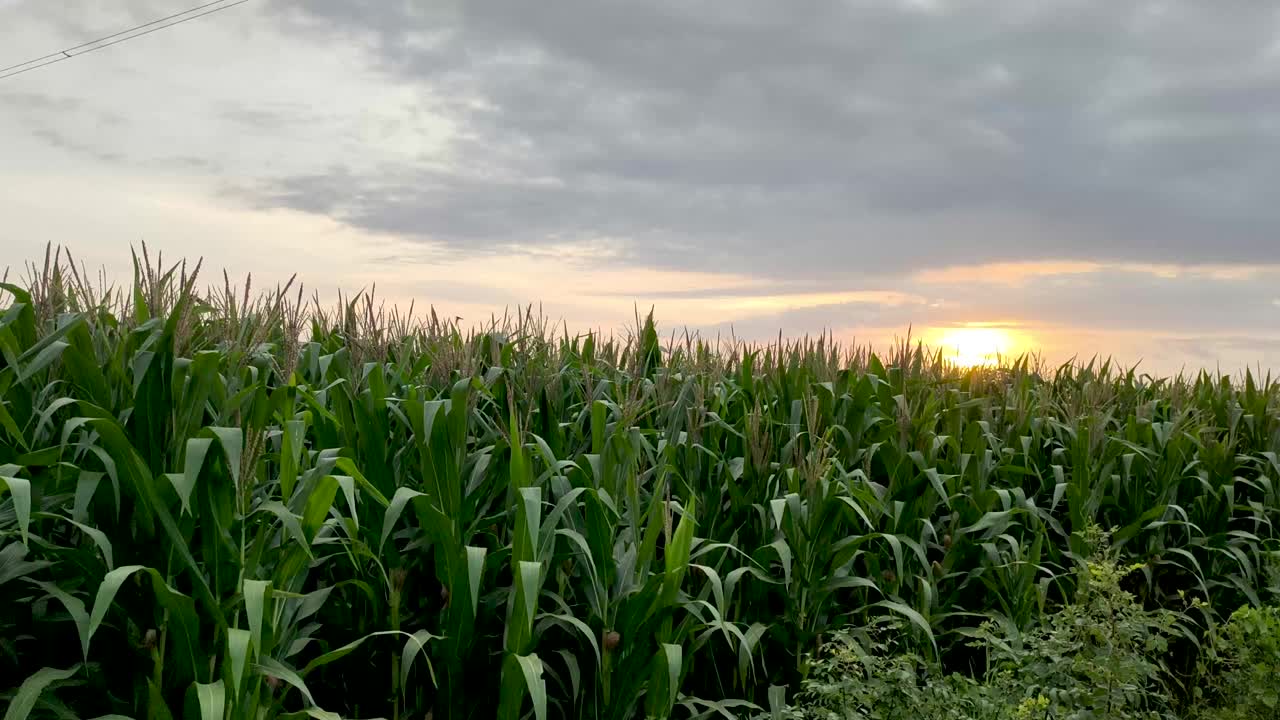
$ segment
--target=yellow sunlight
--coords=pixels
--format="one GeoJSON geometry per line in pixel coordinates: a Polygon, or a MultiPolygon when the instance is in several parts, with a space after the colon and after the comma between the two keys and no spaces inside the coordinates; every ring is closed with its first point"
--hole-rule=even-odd
{"type": "Polygon", "coordinates": [[[960,366],[970,367],[995,364],[1002,358],[1008,360],[1026,351],[1029,345],[1028,340],[1022,334],[1008,328],[976,325],[941,329],[936,334],[936,339],[928,343],[937,349],[941,350],[945,359],[960,366]]]}

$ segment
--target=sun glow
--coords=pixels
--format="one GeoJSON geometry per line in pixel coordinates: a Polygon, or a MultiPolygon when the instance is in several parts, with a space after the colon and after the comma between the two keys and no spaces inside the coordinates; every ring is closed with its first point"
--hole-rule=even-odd
{"type": "Polygon", "coordinates": [[[931,344],[942,352],[944,359],[961,366],[969,367],[998,364],[1002,359],[1007,361],[1026,351],[1028,343],[1021,334],[1008,328],[979,326],[978,325],[939,329],[935,340],[931,344]]]}

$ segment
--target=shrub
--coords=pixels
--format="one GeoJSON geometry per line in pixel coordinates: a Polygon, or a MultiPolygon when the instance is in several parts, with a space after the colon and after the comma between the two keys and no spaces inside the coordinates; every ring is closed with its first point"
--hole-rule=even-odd
{"type": "Polygon", "coordinates": [[[1167,716],[1172,703],[1166,673],[1159,659],[1166,654],[1179,616],[1170,610],[1149,611],[1120,585],[1123,579],[1142,565],[1123,565],[1104,534],[1094,528],[1086,533],[1086,541],[1095,548],[1094,555],[1077,574],[1077,595],[1074,601],[1052,614],[1036,630],[1011,638],[999,639],[994,622],[985,624],[980,632],[993,659],[991,677],[987,680],[1009,696],[1048,699],[1042,717],[1079,718],[1105,717],[1117,720],[1167,716]]]}
{"type": "Polygon", "coordinates": [[[1220,630],[1210,663],[1209,700],[1213,705],[1197,715],[1204,720],[1252,720],[1264,718],[1280,718],[1280,607],[1253,608],[1245,607],[1236,611],[1220,630]]]}
{"type": "Polygon", "coordinates": [[[1003,717],[1000,705],[988,688],[961,674],[939,674],[923,659],[912,653],[893,654],[888,644],[877,643],[868,648],[847,632],[836,635],[813,665],[794,706],[783,712],[784,717],[796,720],[914,720],[922,717],[937,720],[996,720],[1003,717]]]}
{"type": "Polygon", "coordinates": [[[1006,624],[989,621],[972,631],[973,644],[987,655],[989,665],[979,681],[958,673],[943,674],[913,654],[892,654],[893,647],[883,642],[868,643],[851,633],[838,634],[815,663],[797,698],[791,717],[809,720],[892,720],[914,718],[945,720],[1084,720],[1089,717],[1122,720],[1173,717],[1167,674],[1158,659],[1167,652],[1178,616],[1167,610],[1147,611],[1120,582],[1138,567],[1122,565],[1103,533],[1093,530],[1086,532],[1086,541],[1096,548],[1093,556],[1076,574],[1078,592],[1073,602],[1050,614],[1041,625],[1027,632],[1005,631],[1006,624]]]}

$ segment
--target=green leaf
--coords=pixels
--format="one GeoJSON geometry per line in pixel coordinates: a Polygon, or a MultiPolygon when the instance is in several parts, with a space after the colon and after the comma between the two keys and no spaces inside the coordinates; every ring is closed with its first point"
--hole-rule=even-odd
{"type": "Polygon", "coordinates": [[[287,501],[292,498],[294,488],[298,478],[300,457],[305,448],[305,432],[306,426],[303,420],[290,420],[284,423],[281,456],[280,480],[282,497],[287,501]]]}
{"type": "Polygon", "coordinates": [[[103,621],[119,589],[128,577],[138,571],[147,570],[143,565],[131,565],[115,569],[107,573],[99,587],[91,611],[87,627],[82,631],[81,638],[82,649],[87,660],[90,641],[103,621]]]}
{"type": "Polygon", "coordinates": [[[750,625],[744,634],[739,647],[739,674],[741,682],[745,685],[748,681],[748,673],[754,676],[755,666],[753,659],[757,646],[770,627],[758,622],[750,625]]]}
{"type": "Polygon", "coordinates": [[[189,597],[172,589],[155,569],[137,565],[132,565],[115,569],[107,573],[98,589],[87,625],[79,630],[82,650],[87,660],[91,639],[101,625],[119,589],[128,577],[138,572],[145,572],[150,579],[154,595],[169,616],[168,628],[175,644],[175,649],[168,664],[174,666],[175,671],[188,677],[197,672],[208,672],[207,667],[203,671],[195,655],[199,648],[198,627],[199,623],[194,610],[194,604],[189,597]]]}
{"type": "Polygon", "coordinates": [[[788,543],[784,540],[780,538],[765,547],[773,550],[777,555],[783,567],[784,579],[784,584],[789,588],[791,584],[793,557],[791,549],[788,543]]]}
{"type": "Polygon", "coordinates": [[[770,685],[768,692],[768,699],[769,703],[771,720],[782,720],[783,712],[786,707],[786,686],[770,685]]]}
{"type": "Polygon", "coordinates": [[[314,706],[315,702],[313,697],[302,678],[293,670],[279,661],[267,655],[259,655],[258,663],[254,667],[255,671],[263,676],[274,677],[299,690],[306,700],[309,706],[314,706]]]}
{"type": "Polygon", "coordinates": [[[314,539],[317,532],[327,516],[331,508],[339,486],[337,480],[332,476],[324,476],[319,479],[316,485],[306,497],[302,517],[302,526],[308,538],[314,539]]]}
{"type": "Polygon", "coordinates": [[[503,666],[498,717],[504,720],[514,720],[520,717],[525,695],[531,699],[536,720],[547,720],[547,696],[543,671],[543,664],[536,654],[524,655],[508,654],[503,666]]]}
{"type": "Polygon", "coordinates": [[[679,689],[683,663],[683,652],[681,646],[664,642],[655,654],[652,664],[652,670],[648,690],[646,694],[646,713],[648,718],[669,718],[674,708],[679,689]]]}
{"type": "Polygon", "coordinates": [[[431,663],[430,656],[427,650],[427,644],[431,639],[442,639],[424,630],[418,630],[407,638],[401,654],[401,663],[400,686],[402,692],[407,691],[410,672],[414,661],[418,655],[422,655],[426,660],[433,685],[436,684],[435,673],[431,663]]]}
{"type": "Polygon", "coordinates": [[[381,555],[387,539],[390,535],[403,512],[406,505],[409,501],[417,497],[425,497],[425,494],[406,487],[401,487],[396,490],[392,499],[385,510],[379,544],[379,554],[381,555]]]}
{"type": "Polygon", "coordinates": [[[41,512],[33,513],[33,517],[60,520],[70,523],[90,538],[102,553],[105,564],[108,570],[113,569],[113,546],[105,533],[98,529],[59,515],[41,512]]]}
{"type": "Polygon", "coordinates": [[[254,580],[245,579],[242,591],[244,598],[246,613],[251,635],[252,645],[256,652],[263,653],[264,649],[262,642],[265,613],[266,597],[271,585],[270,581],[254,580]]]}
{"type": "Polygon", "coordinates": [[[81,640],[83,656],[87,659],[87,635],[90,619],[83,602],[52,583],[40,581],[28,578],[27,581],[39,587],[51,596],[60,601],[71,617],[76,626],[77,632],[81,640]]]}
{"type": "Polygon", "coordinates": [[[419,642],[425,645],[426,640],[441,638],[422,631],[412,635],[403,631],[389,630],[373,632],[343,646],[323,654],[314,659],[305,666],[300,675],[305,677],[314,670],[344,657],[352,652],[369,639],[384,636],[404,636],[416,647],[419,642]]]}
{"type": "Polygon", "coordinates": [[[241,480],[241,471],[244,437],[244,431],[237,427],[207,427],[203,432],[214,436],[218,441],[223,452],[228,469],[231,474],[235,486],[239,488],[241,480]]]}
{"type": "Polygon", "coordinates": [[[21,539],[25,546],[28,541],[28,530],[30,523],[32,502],[30,481],[25,479],[5,476],[0,476],[0,481],[12,496],[21,539]]]}
{"type": "Polygon", "coordinates": [[[52,565],[50,561],[30,561],[24,560],[29,551],[28,547],[19,543],[11,543],[0,547],[0,585],[19,578],[31,580],[25,577],[52,565]]]}
{"type": "Polygon", "coordinates": [[[23,681],[5,714],[3,720],[25,720],[36,704],[42,692],[52,683],[65,680],[76,674],[80,666],[76,665],[65,670],[45,667],[37,671],[23,681]]]}
{"type": "Polygon", "coordinates": [[[884,600],[876,603],[873,606],[885,607],[905,617],[913,624],[922,630],[933,646],[936,655],[937,650],[936,641],[930,625],[920,613],[914,609],[897,601],[884,600]]]}
{"type": "Polygon", "coordinates": [[[690,498],[669,545],[665,550],[665,574],[663,580],[663,605],[670,605],[675,601],[684,576],[688,568],[693,538],[695,501],[690,498]]]}
{"type": "Polygon", "coordinates": [[[988,537],[1001,532],[1007,527],[1010,522],[1010,518],[1015,511],[1011,510],[993,511],[987,512],[973,525],[964,528],[960,531],[965,534],[971,534],[986,530],[990,530],[988,537]]]}
{"type": "Polygon", "coordinates": [[[294,540],[297,545],[309,558],[314,559],[311,547],[302,528],[299,517],[292,512],[279,501],[273,500],[262,504],[250,514],[261,512],[268,512],[276,516],[280,521],[289,537],[294,540]]]}
{"type": "Polygon", "coordinates": [[[24,383],[46,368],[61,355],[64,350],[69,347],[69,343],[60,340],[49,343],[40,349],[20,370],[18,381],[24,383]]]}
{"type": "Polygon", "coordinates": [[[195,438],[187,440],[184,472],[180,474],[167,473],[166,477],[174,486],[182,505],[183,513],[190,514],[190,499],[191,493],[195,486],[213,440],[209,438],[195,438]]]}
{"type": "MultiPolygon", "coordinates": [[[[939,498],[943,502],[945,507],[949,510],[951,509],[951,503],[950,498],[946,491],[945,486],[944,477],[938,473],[937,468],[927,468],[923,471],[933,487],[939,498]]],[[[953,476],[945,476],[949,478],[953,476]]]]}
{"type": "Polygon", "coordinates": [[[335,475],[334,477],[343,493],[347,501],[350,517],[355,527],[359,527],[358,510],[355,492],[355,481],[353,477],[349,476],[335,475]]]}
{"type": "Polygon", "coordinates": [[[516,508],[515,526],[512,541],[512,558],[514,562],[532,561],[537,559],[538,540],[540,532],[541,516],[542,488],[534,487],[519,487],[516,508]]]}
{"type": "Polygon", "coordinates": [[[232,677],[232,693],[234,697],[239,697],[241,684],[250,654],[251,632],[236,628],[229,628],[227,639],[227,652],[231,663],[232,677]]]}
{"type": "Polygon", "coordinates": [[[533,625],[537,609],[542,571],[541,563],[526,561],[522,561],[517,564],[514,592],[511,594],[506,631],[506,649],[513,654],[526,654],[533,635],[533,625]]]}
{"type": "Polygon", "coordinates": [[[78,476],[73,507],[72,518],[78,522],[85,522],[88,518],[88,507],[103,477],[104,473],[81,471],[78,476]]]}
{"type": "Polygon", "coordinates": [[[6,431],[12,441],[14,442],[24,451],[29,449],[24,436],[6,407],[6,402],[0,397],[0,428],[6,431]]]}
{"type": "Polygon", "coordinates": [[[301,720],[304,718],[311,718],[314,720],[344,720],[340,715],[314,707],[310,707],[300,711],[290,713],[286,713],[278,716],[279,720],[301,720]]]}
{"type": "Polygon", "coordinates": [[[209,684],[196,684],[195,689],[201,716],[201,720],[223,720],[225,714],[226,694],[223,682],[220,680],[209,684]]]}
{"type": "Polygon", "coordinates": [[[600,648],[595,634],[585,622],[578,618],[568,614],[545,614],[543,617],[547,619],[567,626],[572,629],[576,630],[589,644],[593,652],[597,667],[599,667],[602,661],[600,648]]]}
{"type": "Polygon", "coordinates": [[[478,607],[479,593],[483,575],[485,557],[487,550],[482,547],[465,546],[468,570],[468,578],[470,594],[472,615],[476,614],[478,607]]]}

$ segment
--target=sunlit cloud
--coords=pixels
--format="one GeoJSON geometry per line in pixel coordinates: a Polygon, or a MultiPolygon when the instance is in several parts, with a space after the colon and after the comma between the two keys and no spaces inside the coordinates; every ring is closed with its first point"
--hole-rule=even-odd
{"type": "Polygon", "coordinates": [[[1183,265],[1164,263],[1113,263],[1064,260],[991,263],[925,269],[912,274],[913,279],[924,284],[946,284],[978,282],[1017,286],[1036,279],[1079,276],[1105,272],[1120,272],[1142,274],[1169,279],[1187,276],[1224,280],[1249,278],[1280,267],[1268,264],[1245,265],[1241,264],[1207,264],[1183,265]]]}
{"type": "Polygon", "coordinates": [[[715,298],[706,298],[698,300],[722,311],[747,313],[760,312],[774,312],[794,309],[851,304],[863,304],[882,305],[891,307],[909,304],[921,305],[927,301],[922,297],[894,291],[854,291],[837,293],[812,293],[715,298]]]}

